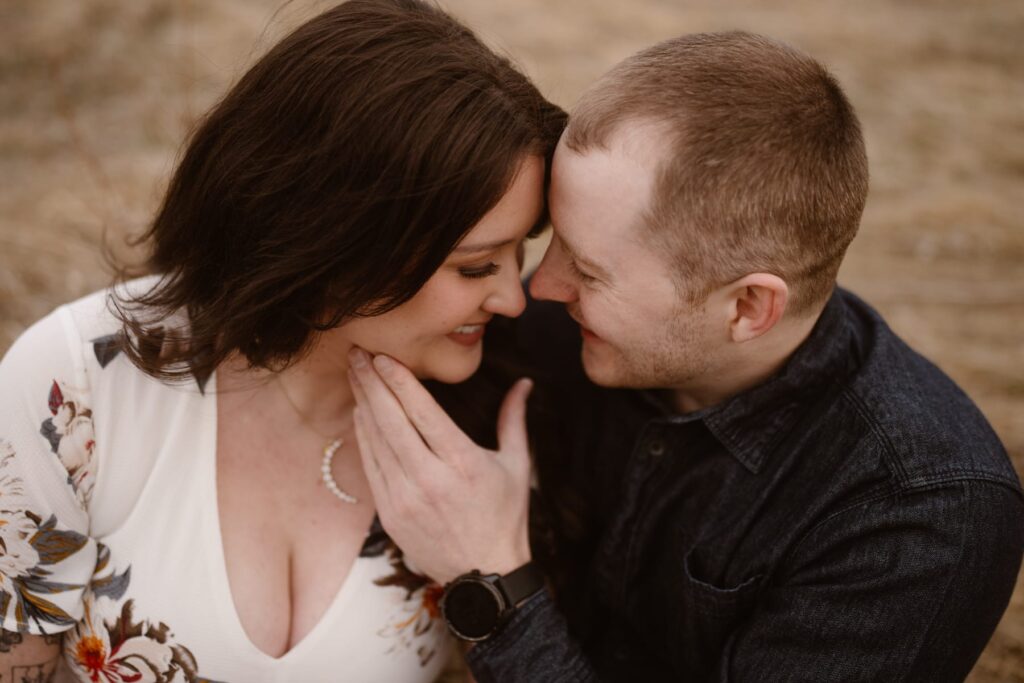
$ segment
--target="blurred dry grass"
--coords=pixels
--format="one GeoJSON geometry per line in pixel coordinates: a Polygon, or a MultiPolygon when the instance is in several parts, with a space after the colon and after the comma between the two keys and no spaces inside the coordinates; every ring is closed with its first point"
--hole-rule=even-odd
{"type": "MultiPolygon", "coordinates": [[[[769,4],[755,0],[560,0],[446,0],[445,5],[518,61],[552,99],[568,107],[587,84],[621,58],[656,41],[683,32],[743,28],[771,35],[803,48],[832,67],[857,107],[866,131],[873,173],[872,190],[863,228],[849,255],[840,280],[880,308],[900,334],[954,377],[982,407],[1007,446],[1019,472],[1024,472],[1024,223],[1019,212],[1024,163],[1024,4],[1017,0],[777,0],[769,4]]],[[[108,284],[98,245],[105,231],[113,244],[147,224],[189,126],[278,35],[326,3],[298,0],[281,9],[279,0],[52,0],[0,4],[0,226],[0,351],[27,325],[58,304],[108,284]]],[[[1024,583],[1019,582],[1010,609],[970,680],[976,683],[1024,681],[1024,583]]]]}

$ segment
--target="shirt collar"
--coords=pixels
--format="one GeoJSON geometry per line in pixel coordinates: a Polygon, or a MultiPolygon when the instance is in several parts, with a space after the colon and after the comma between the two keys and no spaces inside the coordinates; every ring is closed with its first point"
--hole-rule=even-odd
{"type": "Polygon", "coordinates": [[[852,329],[841,290],[836,288],[807,339],[799,346],[780,371],[765,382],[718,405],[693,413],[670,417],[671,422],[684,423],[701,420],[722,445],[745,467],[753,473],[759,472],[766,458],[780,441],[796,426],[806,402],[849,374],[854,364],[851,352],[852,329]]]}

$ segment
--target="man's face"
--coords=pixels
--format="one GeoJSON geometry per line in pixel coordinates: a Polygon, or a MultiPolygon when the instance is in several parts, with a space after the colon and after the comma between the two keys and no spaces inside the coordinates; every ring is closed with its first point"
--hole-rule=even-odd
{"type": "Polygon", "coordinates": [[[583,340],[582,363],[591,380],[603,386],[686,388],[707,373],[719,340],[703,307],[693,307],[679,296],[670,267],[671,255],[660,253],[646,232],[647,214],[663,142],[651,126],[626,125],[613,134],[606,149],[596,148],[579,155],[561,142],[554,157],[549,203],[555,236],[530,284],[533,297],[564,302],[571,316],[580,324],[583,340]]]}

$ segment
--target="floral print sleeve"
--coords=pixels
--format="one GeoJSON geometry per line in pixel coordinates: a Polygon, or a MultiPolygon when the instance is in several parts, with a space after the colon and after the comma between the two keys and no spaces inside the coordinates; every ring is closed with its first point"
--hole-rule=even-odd
{"type": "Polygon", "coordinates": [[[79,346],[73,338],[73,328],[67,310],[59,309],[24,333],[0,362],[0,628],[16,633],[47,634],[66,631],[84,616],[83,595],[97,563],[97,544],[88,535],[87,505],[95,479],[95,443],[87,379],[82,361],[74,356],[79,346]]]}

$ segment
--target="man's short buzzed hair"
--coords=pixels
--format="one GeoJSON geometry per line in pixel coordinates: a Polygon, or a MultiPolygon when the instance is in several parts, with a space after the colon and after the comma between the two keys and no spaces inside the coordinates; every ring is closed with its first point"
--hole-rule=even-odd
{"type": "Polygon", "coordinates": [[[672,255],[682,289],[692,303],[701,302],[715,288],[753,272],[776,273],[790,285],[789,313],[798,314],[817,310],[832,291],[841,260],[858,227],[868,189],[867,159],[858,119],[835,79],[818,62],[786,45],[746,32],[687,35],[660,43],[620,63],[585,94],[571,116],[564,142],[577,153],[605,144],[623,122],[650,122],[668,135],[667,153],[658,168],[652,200],[645,222],[658,247],[672,255]]]}

